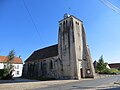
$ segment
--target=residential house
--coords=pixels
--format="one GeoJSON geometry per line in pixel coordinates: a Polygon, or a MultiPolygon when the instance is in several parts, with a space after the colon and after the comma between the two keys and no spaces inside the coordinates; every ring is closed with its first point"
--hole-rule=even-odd
{"type": "Polygon", "coordinates": [[[109,64],[109,67],[111,68],[120,69],[120,63],[113,63],[109,64]]]}
{"type": "MultiPolygon", "coordinates": [[[[12,77],[21,77],[22,75],[23,63],[21,58],[15,57],[14,59],[10,61],[13,66],[14,66],[14,70],[12,74],[15,75],[12,77]]],[[[5,62],[7,62],[9,60],[7,56],[0,56],[0,69],[4,69],[6,66],[5,62]]]]}

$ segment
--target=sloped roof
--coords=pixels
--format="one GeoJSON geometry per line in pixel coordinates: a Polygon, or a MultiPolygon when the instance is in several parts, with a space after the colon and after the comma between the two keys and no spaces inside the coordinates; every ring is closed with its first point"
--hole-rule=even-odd
{"type": "Polygon", "coordinates": [[[41,49],[34,51],[33,54],[24,62],[31,62],[29,61],[39,60],[51,57],[59,55],[58,54],[58,44],[51,46],[41,49]]]}
{"type": "Polygon", "coordinates": [[[112,63],[108,65],[111,67],[109,68],[116,68],[116,69],[120,68],[120,63],[112,63]]]}
{"type": "MultiPolygon", "coordinates": [[[[14,64],[22,64],[22,59],[17,57],[13,57],[15,58],[9,62],[12,62],[14,64]]],[[[0,56],[0,63],[2,63],[8,61],[10,59],[6,56],[0,56]]]]}

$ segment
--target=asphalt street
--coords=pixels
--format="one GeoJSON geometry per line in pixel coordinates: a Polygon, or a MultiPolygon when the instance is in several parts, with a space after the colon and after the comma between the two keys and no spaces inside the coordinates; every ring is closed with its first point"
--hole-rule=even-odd
{"type": "MultiPolygon", "coordinates": [[[[60,85],[54,85],[43,88],[33,89],[36,90],[89,90],[87,89],[92,90],[98,90],[99,85],[100,87],[101,85],[104,90],[120,90],[120,87],[114,87],[108,88],[110,89],[104,89],[104,85],[105,86],[111,83],[118,82],[120,82],[120,76],[116,76],[118,75],[114,76],[102,78],[90,80],[84,80],[71,83],[64,84],[60,85]]],[[[100,89],[99,89],[100,90],[102,90],[100,89]]]]}

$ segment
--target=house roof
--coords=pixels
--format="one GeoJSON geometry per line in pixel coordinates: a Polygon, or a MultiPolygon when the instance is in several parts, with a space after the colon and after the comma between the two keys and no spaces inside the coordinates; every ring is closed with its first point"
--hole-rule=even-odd
{"type": "Polygon", "coordinates": [[[32,53],[32,55],[24,62],[31,62],[29,61],[39,60],[51,57],[59,55],[58,54],[58,44],[51,46],[37,50],[32,53]]]}
{"type": "Polygon", "coordinates": [[[108,65],[111,67],[109,68],[116,68],[116,69],[120,68],[120,63],[112,63],[108,65]]]}
{"type": "MultiPolygon", "coordinates": [[[[15,58],[9,62],[12,62],[14,64],[23,64],[22,61],[22,59],[17,57],[13,57],[15,58]]],[[[2,63],[8,61],[10,59],[6,56],[0,56],[0,63],[2,63]]]]}

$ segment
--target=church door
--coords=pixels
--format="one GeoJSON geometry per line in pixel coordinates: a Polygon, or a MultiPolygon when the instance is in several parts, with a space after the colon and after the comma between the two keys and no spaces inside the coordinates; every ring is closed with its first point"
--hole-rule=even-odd
{"type": "Polygon", "coordinates": [[[80,71],[81,75],[81,78],[83,78],[83,69],[81,67],[80,71]]]}

